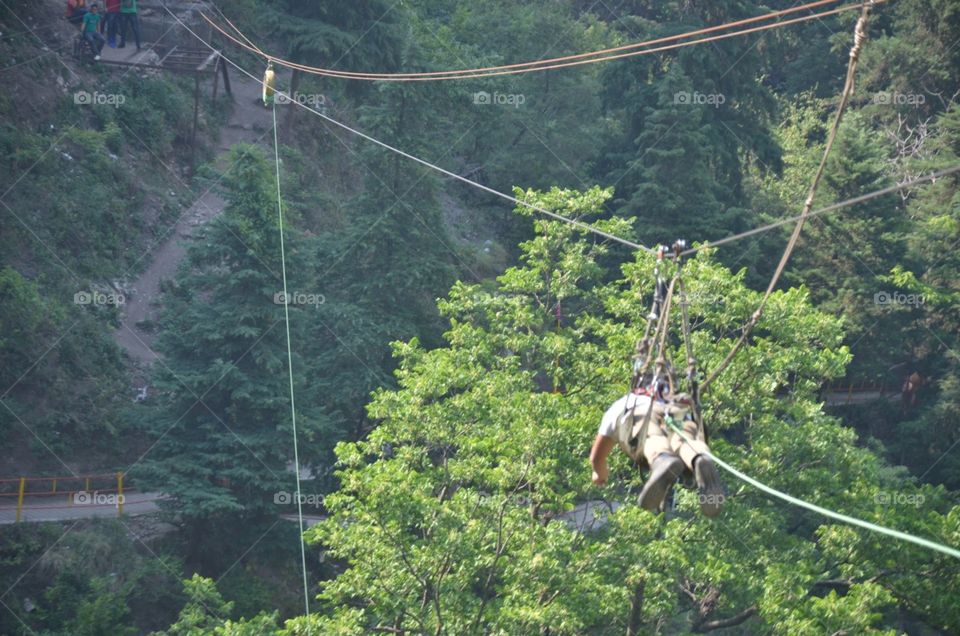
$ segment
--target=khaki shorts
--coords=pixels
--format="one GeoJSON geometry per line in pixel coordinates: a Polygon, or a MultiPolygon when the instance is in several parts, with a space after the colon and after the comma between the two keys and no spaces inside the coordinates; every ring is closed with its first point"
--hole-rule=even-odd
{"type": "Polygon", "coordinates": [[[662,414],[655,409],[651,416],[646,439],[643,449],[643,454],[649,466],[653,465],[654,459],[662,453],[671,453],[680,457],[688,470],[693,470],[693,461],[700,454],[709,452],[708,446],[698,439],[699,430],[697,424],[691,420],[683,420],[683,429],[685,434],[691,441],[687,442],[666,425],[662,414]]]}

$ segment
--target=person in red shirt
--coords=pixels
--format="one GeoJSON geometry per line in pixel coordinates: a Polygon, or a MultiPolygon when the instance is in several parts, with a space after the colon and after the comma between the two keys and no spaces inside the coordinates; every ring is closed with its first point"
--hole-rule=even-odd
{"type": "Polygon", "coordinates": [[[104,0],[105,15],[104,16],[105,20],[102,24],[102,31],[105,31],[108,45],[112,48],[116,48],[116,36],[119,28],[120,18],[120,0],[104,0]]]}
{"type": "Polygon", "coordinates": [[[82,24],[84,13],[85,15],[88,11],[86,4],[86,0],[67,0],[65,18],[73,24],[78,25],[82,24]]]}

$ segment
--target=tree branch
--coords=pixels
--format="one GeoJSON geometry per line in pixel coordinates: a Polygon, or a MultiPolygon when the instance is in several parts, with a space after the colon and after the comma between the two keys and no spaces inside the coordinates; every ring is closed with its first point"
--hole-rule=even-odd
{"type": "Polygon", "coordinates": [[[705,633],[716,629],[720,629],[735,626],[743,623],[754,615],[758,613],[758,607],[752,606],[738,614],[728,618],[702,622],[693,626],[693,631],[697,633],[705,633]]]}

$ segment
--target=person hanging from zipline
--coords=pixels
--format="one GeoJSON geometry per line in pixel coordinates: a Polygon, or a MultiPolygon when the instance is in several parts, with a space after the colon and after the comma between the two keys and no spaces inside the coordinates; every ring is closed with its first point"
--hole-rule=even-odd
{"type": "Polygon", "coordinates": [[[659,380],[654,387],[634,390],[616,401],[604,414],[590,454],[594,485],[603,485],[608,479],[607,459],[614,446],[618,445],[637,463],[645,462],[650,468],[650,474],[637,501],[641,507],[652,512],[659,510],[671,486],[688,470],[694,475],[698,487],[701,511],[708,517],[718,516],[722,510],[724,495],[718,472],[708,455],[709,449],[702,437],[700,428],[692,418],[690,397],[685,394],[670,395],[669,381],[659,380]],[[683,431],[691,441],[687,442],[668,426],[666,421],[668,417],[682,424],[683,431]],[[641,430],[634,432],[638,425],[641,430]]]}
{"type": "MultiPolygon", "coordinates": [[[[701,510],[707,517],[716,517],[721,513],[725,497],[717,469],[709,456],[705,427],[701,424],[695,363],[689,339],[689,330],[685,301],[682,300],[684,341],[689,363],[687,377],[690,393],[676,393],[673,371],[665,356],[665,343],[674,288],[677,283],[683,288],[678,273],[668,287],[659,274],[665,248],[660,248],[654,276],[656,283],[653,305],[643,339],[638,345],[630,391],[611,406],[604,414],[590,453],[593,483],[601,487],[608,479],[607,458],[615,445],[619,445],[638,466],[648,465],[650,473],[637,502],[641,507],[652,512],[660,510],[672,485],[687,471],[696,479],[701,510]],[[660,351],[653,372],[648,371],[651,343],[660,351]],[[683,430],[686,440],[672,428],[671,424],[683,430]],[[649,334],[654,323],[658,328],[652,339],[649,334]]],[[[679,269],[679,254],[686,244],[679,240],[674,246],[679,269]]]]}

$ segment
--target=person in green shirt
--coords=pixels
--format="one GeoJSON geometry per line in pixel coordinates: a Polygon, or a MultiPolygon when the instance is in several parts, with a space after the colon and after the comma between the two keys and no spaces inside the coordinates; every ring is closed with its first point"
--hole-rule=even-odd
{"type": "Polygon", "coordinates": [[[89,11],[83,17],[81,31],[84,38],[89,42],[94,53],[94,59],[99,60],[102,49],[106,41],[103,35],[99,32],[98,28],[101,18],[99,13],[97,4],[95,3],[90,6],[89,11]]]}
{"type": "Polygon", "coordinates": [[[138,52],[141,48],[141,36],[140,27],[137,10],[137,0],[121,0],[120,16],[121,24],[121,41],[117,48],[124,48],[126,44],[126,39],[128,28],[132,29],[136,45],[138,52]]]}

